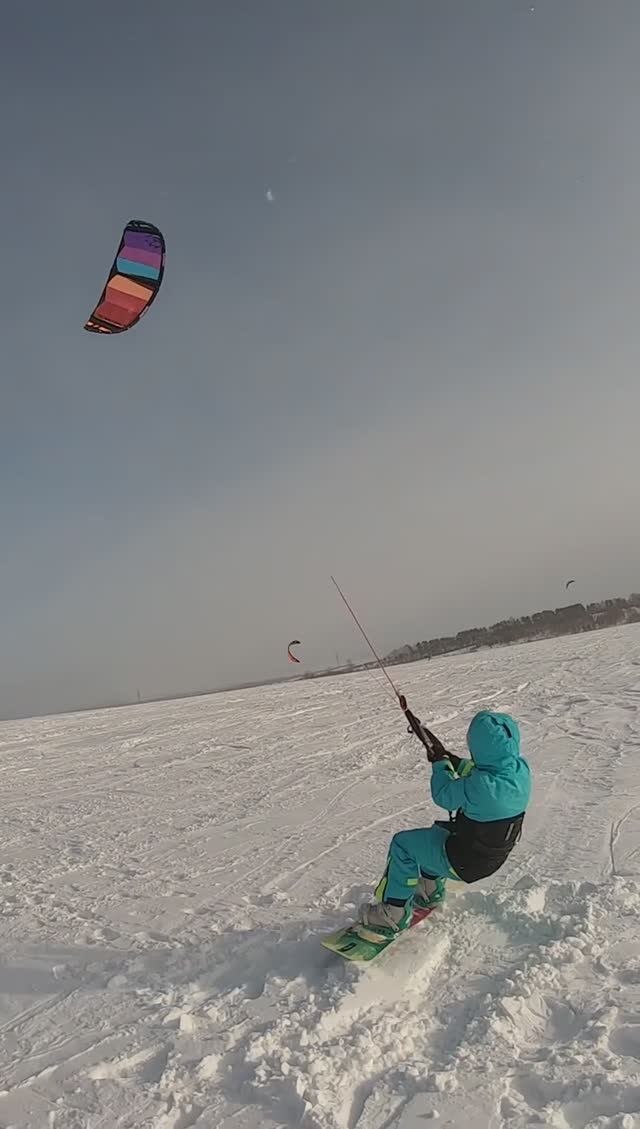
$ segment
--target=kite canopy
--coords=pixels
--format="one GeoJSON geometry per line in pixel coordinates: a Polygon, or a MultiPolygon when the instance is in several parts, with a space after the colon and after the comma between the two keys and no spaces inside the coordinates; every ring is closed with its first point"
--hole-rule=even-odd
{"type": "Polygon", "coordinates": [[[130,221],[125,228],[106,284],[99,301],[83,328],[90,332],[109,334],[122,332],[134,326],[146,312],[158,293],[163,278],[165,257],[165,242],[162,234],[156,226],[142,221],[130,221]]]}
{"type": "Polygon", "coordinates": [[[568,580],[565,586],[566,590],[567,589],[572,585],[575,584],[575,580],[573,579],[569,579],[571,580],[568,580]]]}
{"type": "Polygon", "coordinates": [[[289,662],[294,663],[300,663],[301,660],[292,654],[291,648],[297,645],[301,645],[300,640],[294,639],[289,643],[288,648],[288,658],[289,662]]]}

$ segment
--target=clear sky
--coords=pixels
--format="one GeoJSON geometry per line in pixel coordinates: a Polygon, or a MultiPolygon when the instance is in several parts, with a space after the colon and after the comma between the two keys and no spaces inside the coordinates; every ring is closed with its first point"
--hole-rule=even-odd
{"type": "Polygon", "coordinates": [[[365,654],[327,579],[335,571],[382,648],[565,602],[564,580],[576,576],[575,598],[592,599],[640,588],[639,437],[640,5],[629,0],[214,0],[111,1],[101,9],[76,0],[15,0],[3,6],[0,42],[0,392],[0,713],[40,711],[126,696],[203,687],[286,672],[285,645],[295,635],[310,667],[365,654]],[[122,228],[133,217],[161,227],[168,243],[165,282],[152,311],[132,332],[107,339],[81,329],[104,283],[122,228]]]}

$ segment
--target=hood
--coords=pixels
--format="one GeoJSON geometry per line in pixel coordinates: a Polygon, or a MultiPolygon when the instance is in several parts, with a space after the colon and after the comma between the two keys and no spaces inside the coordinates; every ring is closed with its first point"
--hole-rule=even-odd
{"type": "Polygon", "coordinates": [[[506,714],[483,711],[477,714],[472,720],[467,733],[467,746],[472,757],[478,768],[500,770],[512,765],[518,760],[520,753],[520,733],[518,725],[513,718],[506,714]]]}

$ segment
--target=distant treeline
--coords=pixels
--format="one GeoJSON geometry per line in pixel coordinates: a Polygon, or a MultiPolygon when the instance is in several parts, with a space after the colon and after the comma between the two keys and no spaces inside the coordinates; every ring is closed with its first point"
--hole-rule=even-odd
{"type": "Polygon", "coordinates": [[[547,610],[518,618],[510,618],[486,627],[478,627],[460,631],[454,636],[446,636],[420,642],[413,645],[406,644],[390,653],[385,660],[389,665],[434,657],[458,651],[554,637],[640,622],[640,594],[635,593],[627,598],[615,598],[585,606],[579,603],[553,610],[547,610]]]}

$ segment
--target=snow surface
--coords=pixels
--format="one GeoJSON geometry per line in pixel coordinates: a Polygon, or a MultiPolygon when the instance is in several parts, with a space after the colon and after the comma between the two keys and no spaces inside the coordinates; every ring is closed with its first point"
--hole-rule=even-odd
{"type": "Polygon", "coordinates": [[[534,799],[521,844],[501,873],[450,898],[443,910],[405,936],[373,965],[357,968],[321,948],[316,935],[342,925],[381,874],[389,836],[397,829],[432,822],[427,766],[379,676],[368,673],[167,703],[4,724],[0,729],[0,1126],[52,1129],[182,1129],[193,1126],[221,1129],[403,1129],[550,1126],[555,1129],[640,1128],[640,777],[640,626],[396,668],[394,674],[414,709],[458,750],[470,716],[481,705],[511,710],[523,724],[524,746],[534,771],[534,799]]]}

